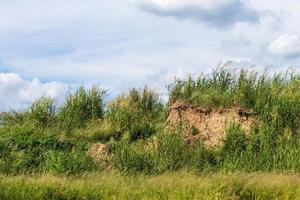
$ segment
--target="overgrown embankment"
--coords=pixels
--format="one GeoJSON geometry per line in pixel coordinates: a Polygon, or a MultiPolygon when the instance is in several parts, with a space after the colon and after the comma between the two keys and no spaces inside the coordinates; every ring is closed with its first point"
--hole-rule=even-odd
{"type": "Polygon", "coordinates": [[[90,89],[81,87],[76,92],[67,94],[64,104],[59,106],[55,104],[55,100],[44,97],[36,101],[27,109],[20,111],[12,111],[1,114],[0,140],[0,173],[10,175],[51,173],[65,175],[76,175],[92,171],[105,171],[111,169],[117,170],[123,174],[157,174],[184,169],[202,171],[263,171],[300,172],[300,76],[289,73],[271,75],[264,73],[250,72],[243,70],[239,72],[235,72],[223,67],[215,70],[210,74],[200,76],[195,78],[189,77],[183,80],[174,80],[169,86],[169,100],[167,104],[162,101],[158,93],[146,87],[142,89],[133,89],[108,102],[105,101],[105,91],[97,86],[90,89]]]}
{"type": "Polygon", "coordinates": [[[251,128],[251,126],[258,122],[258,117],[256,113],[246,111],[241,108],[233,108],[229,109],[219,108],[203,108],[182,102],[178,101],[169,107],[169,112],[166,123],[168,131],[175,131],[179,129],[182,130],[183,137],[185,138],[188,143],[192,145],[198,142],[203,142],[206,147],[216,147],[222,145],[222,144],[226,137],[227,129],[233,124],[240,125],[242,131],[249,135],[251,128]]]}

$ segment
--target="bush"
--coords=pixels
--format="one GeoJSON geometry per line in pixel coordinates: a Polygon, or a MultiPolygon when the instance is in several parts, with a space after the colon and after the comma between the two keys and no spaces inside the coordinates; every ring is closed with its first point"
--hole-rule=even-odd
{"type": "Polygon", "coordinates": [[[40,129],[42,130],[48,127],[55,125],[56,119],[56,108],[54,103],[54,99],[49,98],[45,97],[41,97],[41,98],[35,101],[29,108],[29,109],[22,111],[14,111],[1,113],[0,118],[2,125],[7,127],[20,125],[31,126],[35,127],[36,129],[40,129]]]}
{"type": "Polygon", "coordinates": [[[93,120],[102,119],[104,115],[104,97],[106,93],[105,91],[95,86],[90,89],[86,89],[83,87],[79,88],[76,92],[72,94],[68,94],[66,101],[60,109],[58,114],[61,127],[65,130],[69,132],[75,128],[79,128],[84,126],[88,120],[93,120]]]}
{"type": "Polygon", "coordinates": [[[92,170],[96,168],[96,166],[91,157],[88,156],[86,152],[82,152],[73,150],[74,151],[69,152],[63,151],[55,151],[51,150],[44,153],[44,155],[45,159],[42,165],[42,171],[45,172],[49,172],[59,174],[76,174],[92,170]]]}
{"type": "Polygon", "coordinates": [[[120,96],[114,101],[110,102],[106,119],[115,133],[118,135],[124,135],[124,133],[129,133],[129,139],[132,140],[143,139],[148,137],[155,133],[159,127],[160,123],[164,123],[164,107],[162,101],[159,99],[158,94],[151,90],[150,91],[147,87],[142,90],[133,89],[127,94],[120,96]]]}
{"type": "Polygon", "coordinates": [[[13,111],[8,112],[4,112],[0,114],[0,126],[1,124],[2,128],[4,127],[8,127],[23,124],[27,121],[28,121],[28,113],[24,112],[18,112],[13,110],[13,111]]]}
{"type": "Polygon", "coordinates": [[[241,128],[241,126],[237,124],[231,124],[228,129],[222,150],[224,155],[229,156],[227,155],[232,155],[239,154],[246,150],[247,146],[247,139],[245,134],[241,128]]]}
{"type": "Polygon", "coordinates": [[[157,160],[159,164],[158,169],[159,167],[159,171],[163,171],[170,170],[171,171],[180,169],[188,163],[189,149],[185,142],[181,136],[175,133],[171,134],[169,134],[165,135],[161,138],[159,140],[157,152],[157,160]]]}
{"type": "Polygon", "coordinates": [[[89,122],[87,122],[85,127],[81,128],[74,129],[71,136],[75,139],[81,141],[97,142],[101,142],[105,143],[109,141],[111,139],[120,139],[120,135],[115,132],[111,126],[114,126],[111,124],[107,123],[107,121],[103,120],[104,121],[99,121],[92,120],[89,122]]]}
{"type": "Polygon", "coordinates": [[[15,174],[48,172],[48,171],[60,173],[77,173],[82,172],[85,170],[89,170],[93,167],[91,159],[86,155],[85,143],[72,141],[67,139],[60,139],[59,136],[52,134],[42,134],[36,133],[33,129],[22,127],[13,127],[10,131],[0,135],[0,169],[2,173],[9,174],[15,174]]]}
{"type": "Polygon", "coordinates": [[[29,111],[29,120],[31,120],[36,127],[39,127],[43,129],[46,127],[53,125],[55,121],[56,108],[54,104],[54,99],[43,97],[41,98],[32,104],[29,111]]]}
{"type": "Polygon", "coordinates": [[[129,174],[144,173],[149,174],[154,172],[154,162],[153,158],[149,152],[148,152],[144,149],[140,147],[134,146],[125,141],[121,141],[113,145],[113,164],[116,169],[125,174],[129,174]]]}

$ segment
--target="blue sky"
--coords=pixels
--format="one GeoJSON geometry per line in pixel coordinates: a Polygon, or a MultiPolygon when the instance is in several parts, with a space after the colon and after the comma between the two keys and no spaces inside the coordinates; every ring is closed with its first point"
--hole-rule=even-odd
{"type": "Polygon", "coordinates": [[[7,0],[0,0],[0,109],[15,108],[26,106],[40,96],[45,95],[61,99],[67,90],[82,85],[99,84],[110,92],[112,96],[134,86],[138,87],[147,84],[153,87],[163,94],[166,92],[164,87],[174,76],[182,77],[189,73],[195,74],[208,71],[222,61],[232,60],[235,66],[241,66],[248,67],[254,64],[259,70],[268,67],[272,70],[281,70],[291,66],[298,70],[300,58],[300,3],[294,0],[244,0],[108,0],[7,0]]]}

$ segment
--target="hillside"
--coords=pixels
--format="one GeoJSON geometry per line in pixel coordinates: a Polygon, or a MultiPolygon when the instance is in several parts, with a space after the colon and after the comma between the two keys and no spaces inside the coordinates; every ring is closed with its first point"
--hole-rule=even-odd
{"type": "MultiPolygon", "coordinates": [[[[169,173],[176,174],[183,170],[190,172],[195,178],[217,173],[227,175],[231,173],[281,173],[296,176],[300,171],[300,76],[288,73],[271,75],[245,71],[233,72],[225,68],[219,68],[208,74],[194,78],[190,76],[182,80],[176,79],[169,84],[169,102],[164,102],[157,92],[147,87],[140,89],[135,88],[106,103],[106,91],[96,86],[89,88],[80,87],[76,92],[67,94],[64,104],[58,106],[53,99],[43,97],[34,102],[28,109],[1,113],[0,142],[0,173],[4,177],[0,180],[0,197],[7,195],[1,188],[11,189],[11,184],[16,184],[21,187],[19,179],[5,179],[6,176],[26,177],[31,176],[62,176],[70,178],[76,177],[83,178],[88,174],[103,173],[117,173],[121,176],[148,177],[162,176],[169,173]]],[[[290,191],[292,196],[296,194],[299,184],[295,184],[290,191]]],[[[246,189],[244,183],[239,183],[241,190],[246,189]]],[[[229,192],[230,196],[239,195],[234,187],[234,194],[229,192]]]]}

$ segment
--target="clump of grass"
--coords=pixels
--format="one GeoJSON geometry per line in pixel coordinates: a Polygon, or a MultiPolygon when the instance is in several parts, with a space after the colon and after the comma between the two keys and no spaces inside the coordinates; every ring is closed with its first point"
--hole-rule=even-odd
{"type": "Polygon", "coordinates": [[[173,134],[169,134],[165,135],[159,139],[157,153],[158,167],[160,172],[177,170],[181,168],[187,164],[189,156],[189,146],[188,146],[180,135],[175,133],[171,133],[173,134]]]}
{"type": "Polygon", "coordinates": [[[104,101],[104,97],[106,93],[105,91],[94,85],[91,89],[85,89],[84,87],[80,87],[75,93],[69,93],[63,106],[60,107],[58,115],[59,121],[62,128],[68,132],[69,132],[75,128],[79,128],[84,126],[89,120],[93,120],[102,119],[104,115],[105,110],[104,101]]]}
{"type": "Polygon", "coordinates": [[[56,118],[56,114],[57,110],[54,103],[55,100],[50,98],[43,97],[41,98],[35,102],[34,102],[30,108],[29,115],[29,120],[30,118],[33,122],[35,127],[36,126],[42,128],[47,128],[45,127],[53,126],[55,122],[56,118]]]}
{"type": "Polygon", "coordinates": [[[107,113],[106,118],[107,122],[111,125],[112,130],[117,134],[121,136],[125,134],[131,140],[143,139],[149,137],[153,134],[158,130],[160,124],[164,123],[164,115],[165,113],[163,104],[157,93],[145,87],[143,90],[132,89],[126,94],[120,96],[114,101],[110,102],[107,113]]]}
{"type": "Polygon", "coordinates": [[[75,150],[69,151],[61,151],[51,150],[44,153],[45,158],[43,162],[41,167],[43,172],[48,172],[56,174],[68,174],[66,175],[74,174],[72,175],[78,174],[96,169],[96,166],[91,157],[87,156],[86,152],[82,151],[80,151],[73,149],[75,150]]]}
{"type": "Polygon", "coordinates": [[[121,141],[113,145],[113,163],[114,167],[124,174],[136,174],[141,173],[150,174],[155,172],[155,165],[153,156],[142,147],[140,146],[132,145],[125,141],[121,141]]]}
{"type": "Polygon", "coordinates": [[[86,153],[86,143],[77,141],[76,142],[69,139],[64,139],[57,135],[48,133],[46,134],[40,134],[40,132],[35,132],[35,128],[26,128],[22,126],[20,127],[12,127],[9,132],[1,133],[0,136],[0,142],[1,146],[0,151],[0,173],[5,174],[31,174],[47,172],[70,174],[80,173],[94,169],[94,164],[91,159],[86,153]]]}
{"type": "Polygon", "coordinates": [[[51,98],[45,97],[41,97],[41,98],[37,100],[27,109],[23,111],[14,111],[1,113],[0,118],[2,125],[7,127],[19,125],[33,126],[37,129],[43,129],[49,127],[54,126],[56,122],[56,117],[57,109],[55,105],[55,100],[51,98]]]}
{"type": "Polygon", "coordinates": [[[271,171],[275,170],[282,171],[292,171],[297,172],[300,168],[296,157],[300,156],[299,140],[294,137],[291,137],[292,133],[286,129],[286,136],[277,133],[275,128],[267,124],[261,124],[261,125],[252,129],[252,133],[250,135],[246,135],[237,127],[232,126],[229,130],[222,149],[221,150],[221,161],[220,163],[223,169],[233,171],[239,170],[252,171],[271,171]]]}

